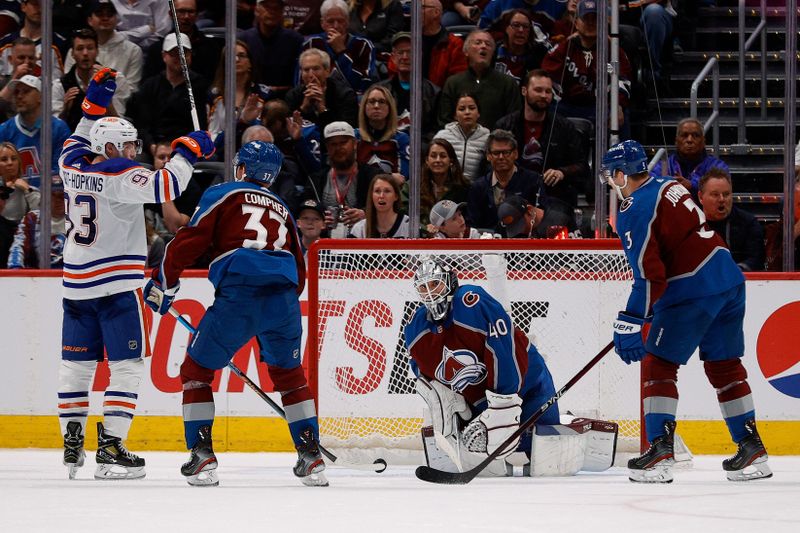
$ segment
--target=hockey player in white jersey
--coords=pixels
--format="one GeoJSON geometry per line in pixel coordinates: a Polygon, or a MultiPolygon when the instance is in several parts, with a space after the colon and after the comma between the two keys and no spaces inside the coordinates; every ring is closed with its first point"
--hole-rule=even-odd
{"type": "Polygon", "coordinates": [[[142,149],[135,127],[123,118],[103,117],[116,89],[116,71],[104,67],[92,78],[82,105],[84,115],[73,134],[65,143],[59,159],[59,168],[64,183],[67,212],[67,234],[64,252],[63,295],[62,362],[59,371],[58,410],[64,442],[64,462],[72,479],[84,461],[84,429],[89,409],[89,392],[97,364],[107,355],[110,371],[110,381],[104,395],[103,422],[99,424],[95,479],[128,479],[144,477],[145,460],[127,451],[124,445],[135,410],[144,362],[150,351],[141,289],[147,252],[143,203],[160,203],[175,199],[188,185],[196,159],[209,157],[215,149],[207,132],[197,131],[172,141],[172,158],[162,170],[151,171],[133,160],[142,149]]]}

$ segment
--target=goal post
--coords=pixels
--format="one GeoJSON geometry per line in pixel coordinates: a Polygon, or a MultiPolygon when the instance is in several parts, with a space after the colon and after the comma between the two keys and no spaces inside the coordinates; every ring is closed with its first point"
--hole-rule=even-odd
{"type": "MultiPolygon", "coordinates": [[[[496,297],[503,289],[506,295],[498,299],[511,310],[512,321],[528,335],[545,358],[557,388],[611,339],[613,321],[619,309],[624,309],[632,281],[631,272],[618,241],[612,240],[320,240],[308,252],[308,311],[309,381],[318,403],[321,441],[326,447],[364,459],[381,456],[395,462],[420,460],[423,401],[416,395],[402,331],[420,304],[412,283],[414,268],[422,256],[437,257],[455,269],[460,283],[481,285],[496,297]]],[[[616,357],[607,357],[558,402],[561,415],[612,420],[620,424],[619,452],[639,452],[641,433],[640,379],[638,366],[627,366],[616,357]]]]}

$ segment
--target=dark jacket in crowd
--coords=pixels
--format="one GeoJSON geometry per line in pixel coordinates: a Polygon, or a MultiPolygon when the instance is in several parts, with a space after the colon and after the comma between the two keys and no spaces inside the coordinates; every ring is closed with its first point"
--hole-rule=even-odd
{"type": "MultiPolygon", "coordinates": [[[[222,40],[208,37],[195,27],[190,39],[192,47],[192,60],[191,69],[209,80],[213,80],[215,75],[222,49],[222,40]]],[[[163,37],[147,48],[145,54],[142,75],[143,80],[160,73],[165,67],[162,57],[163,37]]]]}
{"type": "MultiPolygon", "coordinates": [[[[302,35],[293,30],[280,28],[269,36],[264,36],[256,26],[240,33],[238,38],[246,43],[255,61],[259,76],[258,82],[274,88],[286,88],[294,86],[294,78],[304,39],[302,35]]],[[[279,95],[286,89],[277,89],[279,95]]]]}
{"type": "MultiPolygon", "coordinates": [[[[325,96],[327,110],[319,115],[315,112],[303,113],[303,118],[315,123],[321,132],[327,124],[337,121],[344,121],[357,128],[358,123],[358,106],[356,93],[344,79],[339,74],[334,72],[327,78],[325,96]]],[[[291,111],[299,110],[304,98],[305,85],[300,83],[286,94],[286,101],[291,111]]]]}
{"type": "MultiPolygon", "coordinates": [[[[468,220],[471,226],[480,229],[494,229],[498,223],[497,211],[498,207],[495,203],[492,185],[492,170],[485,175],[474,181],[470,187],[467,208],[468,220]]],[[[537,174],[526,169],[517,167],[517,171],[511,178],[504,190],[506,198],[515,195],[519,195],[526,199],[532,205],[543,208],[546,201],[546,196],[541,174],[537,174]]]]}
{"type": "Polygon", "coordinates": [[[764,231],[757,219],[751,213],[733,206],[730,215],[722,221],[708,221],[709,227],[718,233],[728,245],[734,260],[743,271],[764,271],[765,261],[764,231]]]}

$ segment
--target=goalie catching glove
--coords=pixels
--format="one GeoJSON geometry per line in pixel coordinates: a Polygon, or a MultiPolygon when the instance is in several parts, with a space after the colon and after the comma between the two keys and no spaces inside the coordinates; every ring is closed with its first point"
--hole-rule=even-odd
{"type": "Polygon", "coordinates": [[[626,364],[641,361],[646,353],[643,337],[642,330],[644,326],[648,321],[643,318],[628,314],[624,312],[619,312],[617,319],[613,323],[613,338],[616,352],[626,364]]]}
{"type": "Polygon", "coordinates": [[[166,314],[170,308],[180,287],[179,281],[174,287],[163,289],[157,280],[151,279],[146,283],[143,293],[145,302],[152,310],[157,312],[162,315],[166,314]]]}
{"type": "Polygon", "coordinates": [[[446,437],[453,435],[459,430],[454,419],[455,414],[465,421],[471,419],[471,410],[462,395],[453,391],[445,385],[437,381],[429,381],[423,377],[418,377],[416,384],[416,391],[427,403],[431,416],[434,431],[446,437]]]}
{"type": "Polygon", "coordinates": [[[84,117],[91,120],[96,120],[104,116],[107,108],[110,104],[117,88],[116,80],[117,74],[115,70],[106,67],[101,69],[92,77],[86,91],[86,95],[81,105],[81,107],[84,117]]]}
{"type": "MultiPolygon", "coordinates": [[[[488,406],[486,410],[466,427],[462,435],[462,439],[467,449],[474,453],[485,453],[489,455],[499,448],[519,427],[522,408],[522,398],[516,394],[503,395],[486,390],[486,395],[488,406]]],[[[504,457],[512,453],[516,450],[519,441],[519,437],[505,448],[499,457],[504,457]]]]}

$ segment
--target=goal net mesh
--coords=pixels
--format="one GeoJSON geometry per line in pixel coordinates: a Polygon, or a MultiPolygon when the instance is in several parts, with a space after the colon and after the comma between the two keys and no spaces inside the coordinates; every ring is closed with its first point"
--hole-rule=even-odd
{"type": "MultiPolygon", "coordinates": [[[[612,322],[619,310],[624,308],[633,277],[619,245],[594,243],[595,250],[565,240],[557,249],[549,240],[542,245],[518,241],[374,241],[322,241],[309,252],[309,333],[311,382],[317,395],[322,445],[361,461],[380,456],[399,463],[404,456],[418,460],[413,452],[422,450],[420,434],[424,401],[416,395],[403,330],[420,304],[411,279],[421,257],[437,257],[455,269],[461,284],[478,284],[510,307],[513,322],[528,335],[547,361],[557,390],[611,339],[612,322]],[[485,266],[489,255],[506,259],[504,267],[499,268],[485,266]]],[[[640,433],[639,368],[626,366],[613,354],[606,357],[558,402],[562,418],[585,417],[617,421],[620,425],[619,452],[638,452],[640,433]]]]}

